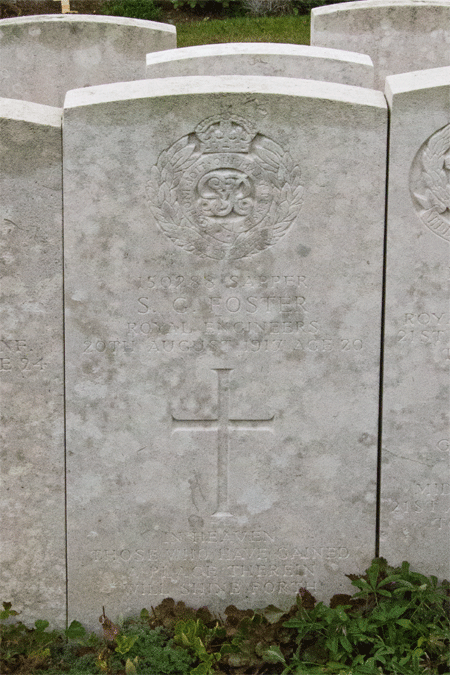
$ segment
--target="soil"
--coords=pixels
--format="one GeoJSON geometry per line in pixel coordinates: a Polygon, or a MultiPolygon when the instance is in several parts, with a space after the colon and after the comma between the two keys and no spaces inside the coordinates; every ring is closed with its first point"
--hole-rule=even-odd
{"type": "MultiPolygon", "coordinates": [[[[170,1],[163,0],[157,3],[162,7],[163,12],[160,21],[165,23],[178,24],[204,20],[208,18],[213,19],[227,18],[221,4],[217,2],[208,2],[204,7],[192,9],[188,6],[182,8],[174,9],[170,1]]],[[[61,0],[0,0],[0,19],[29,15],[48,14],[61,14],[61,0]]],[[[87,14],[100,14],[100,10],[105,0],[70,0],[70,13],[87,14]]]]}

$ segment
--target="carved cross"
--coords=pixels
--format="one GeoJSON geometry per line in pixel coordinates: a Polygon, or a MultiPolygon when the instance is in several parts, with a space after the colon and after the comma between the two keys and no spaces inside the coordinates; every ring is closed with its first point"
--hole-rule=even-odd
{"type": "Polygon", "coordinates": [[[172,416],[174,431],[184,431],[193,430],[202,431],[211,429],[217,431],[218,470],[217,507],[214,516],[219,517],[230,516],[228,505],[228,476],[230,431],[234,429],[272,431],[271,424],[275,417],[256,419],[240,419],[230,418],[229,407],[229,375],[232,369],[214,369],[218,374],[218,412],[216,418],[200,419],[180,419],[172,416]]]}

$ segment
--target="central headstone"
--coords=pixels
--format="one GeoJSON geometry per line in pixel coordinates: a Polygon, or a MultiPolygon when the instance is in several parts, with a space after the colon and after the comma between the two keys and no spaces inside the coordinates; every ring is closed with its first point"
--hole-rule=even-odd
{"type": "Polygon", "coordinates": [[[95,625],[103,604],[111,614],[135,612],[168,596],[221,611],[231,602],[239,606],[289,605],[302,585],[322,599],[342,588],[343,574],[365,568],[374,553],[376,446],[386,130],[386,106],[381,93],[329,83],[264,77],[186,77],[97,87],[68,93],[65,114],[66,373],[67,386],[69,613],[95,625]]]}

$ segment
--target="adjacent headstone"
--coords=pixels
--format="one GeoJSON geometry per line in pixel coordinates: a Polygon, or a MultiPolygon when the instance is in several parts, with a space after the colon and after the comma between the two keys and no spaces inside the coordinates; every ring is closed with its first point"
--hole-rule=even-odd
{"type": "Polygon", "coordinates": [[[65,550],[64,445],[62,273],[62,220],[61,109],[8,99],[0,99],[0,245],[1,279],[0,320],[1,478],[0,575],[3,601],[11,601],[24,622],[45,618],[62,627],[65,620],[65,550]]]}
{"type": "Polygon", "coordinates": [[[176,28],[168,24],[118,17],[87,15],[40,15],[0,20],[0,96],[31,101],[53,106],[62,106],[66,92],[70,89],[92,85],[145,78],[145,57],[147,52],[176,48],[176,28]]]}
{"type": "Polygon", "coordinates": [[[346,586],[344,573],[364,569],[374,554],[380,312],[387,110],[381,92],[336,84],[277,77],[173,77],[69,92],[64,117],[65,195],[69,613],[96,627],[102,604],[112,614],[136,612],[169,597],[222,610],[227,606],[290,605],[302,585],[322,599],[346,586]]]}
{"type": "Polygon", "coordinates": [[[373,87],[373,64],[368,56],[344,51],[299,45],[270,43],[228,43],[181,48],[147,55],[147,77],[154,78],[193,75],[258,75],[292,77],[336,82],[356,86],[373,87]]]}
{"type": "Polygon", "coordinates": [[[450,67],[387,77],[387,96],[391,112],[387,269],[384,417],[382,483],[381,554],[394,563],[407,559],[418,568],[445,578],[450,578],[450,465],[450,297],[449,290],[450,268],[450,67]]]}
{"type": "Polygon", "coordinates": [[[375,86],[383,91],[386,76],[392,74],[450,65],[450,2],[435,0],[358,0],[313,9],[311,15],[311,44],[315,46],[349,50],[368,54],[373,61],[375,72],[375,86]]]}

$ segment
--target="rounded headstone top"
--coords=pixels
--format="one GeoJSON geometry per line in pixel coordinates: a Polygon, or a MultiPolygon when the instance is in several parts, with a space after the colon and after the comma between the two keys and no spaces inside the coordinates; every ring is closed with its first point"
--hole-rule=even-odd
{"type": "Polygon", "coordinates": [[[0,20],[0,28],[11,26],[48,23],[53,23],[61,25],[82,23],[89,24],[108,24],[134,27],[138,28],[165,31],[172,33],[176,32],[175,26],[159,22],[131,18],[110,16],[86,15],[81,14],[73,15],[44,14],[42,15],[31,15],[0,20]]]}
{"type": "Polygon", "coordinates": [[[298,45],[278,43],[268,43],[258,42],[256,43],[228,43],[200,45],[180,48],[147,54],[147,65],[169,61],[174,61],[196,57],[235,55],[271,55],[295,57],[307,56],[311,58],[330,58],[343,61],[350,61],[370,66],[373,65],[370,57],[364,54],[337,49],[317,47],[306,45],[298,45]]]}
{"type": "Polygon", "coordinates": [[[424,6],[430,7],[437,6],[450,8],[450,2],[447,0],[358,0],[351,2],[338,3],[321,7],[312,8],[311,12],[312,16],[317,15],[331,14],[338,12],[343,12],[359,10],[360,11],[383,8],[411,7],[424,6]]]}
{"type": "Polygon", "coordinates": [[[0,118],[21,121],[25,121],[34,124],[42,124],[59,127],[61,126],[62,118],[62,109],[55,107],[23,100],[19,100],[8,98],[0,98],[0,118]]]}
{"type": "Polygon", "coordinates": [[[264,76],[236,76],[189,76],[115,83],[72,90],[67,93],[64,105],[65,109],[115,102],[124,100],[213,93],[227,93],[242,92],[292,96],[326,100],[385,109],[386,105],[385,98],[381,92],[375,90],[332,82],[264,76]]]}

